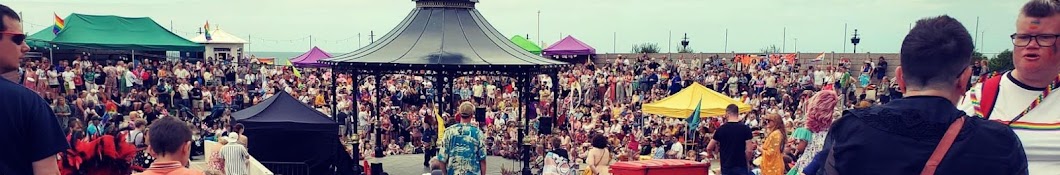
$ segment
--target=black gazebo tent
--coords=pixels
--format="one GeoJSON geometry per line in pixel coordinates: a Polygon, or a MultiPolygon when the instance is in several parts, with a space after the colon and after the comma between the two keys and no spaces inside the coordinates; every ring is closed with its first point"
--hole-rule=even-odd
{"type": "Polygon", "coordinates": [[[284,91],[280,91],[276,94],[258,104],[232,114],[234,119],[245,126],[245,133],[249,141],[247,146],[250,154],[263,163],[276,162],[295,162],[304,163],[309,174],[332,174],[329,168],[335,160],[338,132],[338,124],[324,114],[299,101],[284,91]]]}
{"type": "MultiPolygon", "coordinates": [[[[477,0],[415,0],[416,6],[402,22],[381,38],[366,46],[355,51],[318,62],[331,66],[338,72],[353,74],[354,82],[359,82],[360,76],[374,76],[376,87],[382,87],[380,77],[385,74],[398,74],[419,75],[433,79],[436,92],[434,101],[440,103],[441,110],[451,112],[455,105],[452,93],[452,81],[459,76],[472,75],[483,75],[506,76],[517,80],[521,94],[530,94],[530,81],[536,75],[547,74],[556,81],[558,70],[568,65],[567,63],[546,58],[530,53],[513,43],[491,26],[475,8],[477,0]]],[[[528,145],[524,145],[524,173],[529,173],[528,162],[529,156],[528,145]]],[[[378,132],[376,132],[375,157],[383,157],[378,132]]],[[[373,104],[372,115],[376,117],[380,114],[378,104],[373,104]]],[[[521,104],[526,104],[530,99],[529,95],[520,95],[521,104]]],[[[520,131],[519,140],[522,141],[527,124],[520,131]]],[[[376,96],[382,94],[383,88],[377,88],[376,96]]],[[[558,91],[557,83],[553,83],[552,91],[558,91]]],[[[359,96],[359,91],[353,90],[354,96],[359,96]]]]}

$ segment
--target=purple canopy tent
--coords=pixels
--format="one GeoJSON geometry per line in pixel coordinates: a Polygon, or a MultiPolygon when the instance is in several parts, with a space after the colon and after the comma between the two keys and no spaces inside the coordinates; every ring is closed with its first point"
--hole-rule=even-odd
{"type": "Polygon", "coordinates": [[[326,52],[314,46],[312,49],[295,58],[291,58],[291,63],[296,66],[305,67],[325,67],[328,65],[322,64],[317,62],[317,60],[331,58],[332,56],[326,52]]]}
{"type": "Polygon", "coordinates": [[[568,35],[568,36],[561,40],[553,44],[547,48],[542,51],[546,57],[559,58],[563,57],[568,58],[572,58],[578,56],[584,55],[589,56],[596,54],[595,49],[588,45],[568,35]]]}

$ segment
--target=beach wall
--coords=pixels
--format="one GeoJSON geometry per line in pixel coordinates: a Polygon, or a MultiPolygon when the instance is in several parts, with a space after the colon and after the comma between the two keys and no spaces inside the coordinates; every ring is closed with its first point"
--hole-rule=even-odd
{"type": "MultiPolygon", "coordinates": [[[[856,76],[865,61],[878,62],[878,57],[883,57],[888,63],[888,69],[887,76],[894,77],[894,71],[900,64],[900,55],[897,53],[833,53],[829,52],[825,54],[823,61],[815,62],[813,60],[822,53],[798,53],[798,62],[802,65],[801,69],[805,69],[809,66],[818,65],[838,64],[841,58],[849,58],[855,67],[850,67],[856,76]]],[[[648,58],[663,59],[704,59],[713,56],[717,56],[721,58],[732,58],[736,55],[746,55],[748,54],[757,55],[761,53],[653,53],[647,55],[648,58]]],[[[640,57],[645,54],[633,53],[609,53],[607,54],[598,54],[593,58],[593,62],[598,64],[607,63],[613,63],[615,58],[629,58],[634,59],[640,57]]]]}

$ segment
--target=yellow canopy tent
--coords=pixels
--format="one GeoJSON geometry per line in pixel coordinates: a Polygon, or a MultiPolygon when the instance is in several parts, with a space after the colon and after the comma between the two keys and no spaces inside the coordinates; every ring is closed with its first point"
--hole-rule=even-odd
{"type": "Polygon", "coordinates": [[[730,104],[737,104],[740,113],[745,113],[751,111],[751,106],[712,90],[698,83],[693,84],[670,96],[652,103],[643,105],[643,112],[645,113],[677,118],[688,118],[695,109],[698,102],[702,99],[702,105],[700,111],[700,116],[704,117],[717,116],[721,116],[725,114],[726,107],[730,104]]]}

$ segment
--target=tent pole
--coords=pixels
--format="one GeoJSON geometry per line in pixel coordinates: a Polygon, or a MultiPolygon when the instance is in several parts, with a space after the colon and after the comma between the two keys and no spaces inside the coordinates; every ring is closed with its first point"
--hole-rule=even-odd
{"type": "MultiPolygon", "coordinates": [[[[332,84],[331,93],[331,98],[332,116],[333,120],[339,122],[337,117],[338,112],[337,99],[337,85],[338,87],[336,76],[337,73],[334,68],[332,68],[331,73],[331,80],[332,84]]],[[[344,122],[346,121],[342,121],[340,122],[344,122]]]]}
{"type": "Polygon", "coordinates": [[[530,80],[531,78],[529,74],[519,76],[519,80],[520,88],[518,96],[520,103],[519,115],[523,119],[522,127],[519,128],[518,143],[522,149],[521,154],[523,165],[520,172],[524,175],[531,175],[531,171],[529,167],[529,161],[530,145],[524,142],[525,138],[529,131],[529,119],[527,115],[528,105],[529,99],[528,95],[531,90],[529,90],[530,86],[530,80]]]}
{"type": "MultiPolygon", "coordinates": [[[[376,71],[374,80],[376,89],[374,96],[376,96],[375,105],[372,109],[375,111],[376,123],[380,123],[381,119],[380,103],[382,100],[382,94],[385,88],[381,88],[383,87],[381,82],[382,76],[381,72],[376,71]]],[[[383,149],[381,139],[381,133],[382,129],[380,124],[376,124],[375,128],[375,144],[374,157],[379,158],[384,157],[383,153],[383,149]]]]}

